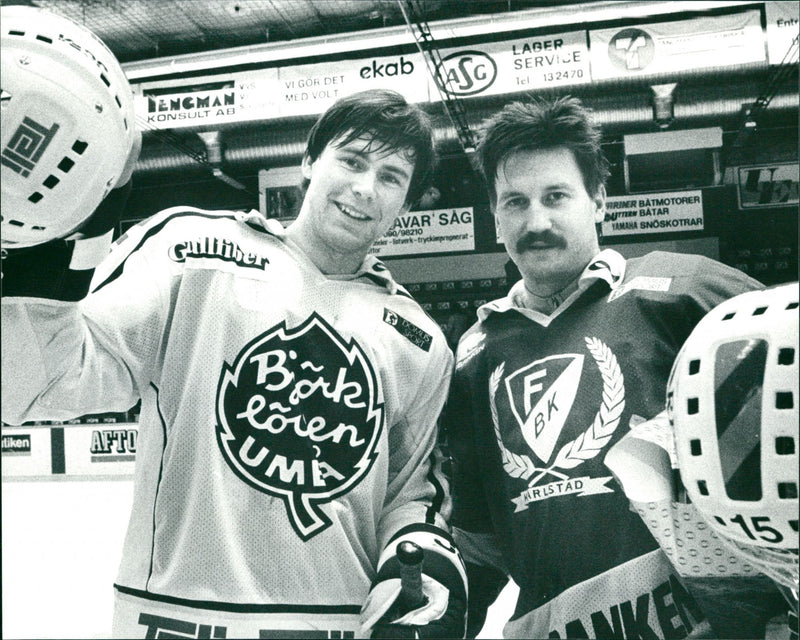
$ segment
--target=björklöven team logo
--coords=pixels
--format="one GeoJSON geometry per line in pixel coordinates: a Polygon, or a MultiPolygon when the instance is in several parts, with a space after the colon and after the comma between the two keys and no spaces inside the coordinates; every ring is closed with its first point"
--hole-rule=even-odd
{"type": "Polygon", "coordinates": [[[517,512],[526,509],[531,502],[568,494],[587,495],[613,491],[604,485],[611,477],[576,477],[563,473],[597,456],[608,444],[619,423],[625,404],[624,379],[614,353],[599,339],[586,337],[586,345],[598,368],[603,385],[598,411],[592,423],[576,438],[561,445],[557,453],[553,455],[576,396],[585,357],[580,354],[561,354],[538,360],[521,368],[504,378],[505,361],[495,368],[489,379],[490,410],[505,472],[511,477],[527,481],[527,487],[513,500],[517,512]],[[498,391],[504,387],[512,414],[526,443],[535,457],[509,450],[503,440],[498,412],[498,391]]]}
{"type": "Polygon", "coordinates": [[[331,522],[321,505],[352,489],[365,477],[377,455],[375,451],[384,422],[384,409],[379,397],[375,373],[365,353],[355,340],[347,342],[320,316],[315,313],[298,326],[289,330],[282,321],[245,346],[231,366],[225,365],[220,377],[217,396],[217,440],[226,462],[240,478],[256,489],[283,499],[292,525],[300,538],[306,541],[329,526],[331,522]]]}

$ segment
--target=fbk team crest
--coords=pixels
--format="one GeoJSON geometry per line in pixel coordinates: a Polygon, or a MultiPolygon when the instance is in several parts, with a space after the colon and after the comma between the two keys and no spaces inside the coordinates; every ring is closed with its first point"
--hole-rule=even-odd
{"type": "Polygon", "coordinates": [[[562,433],[578,392],[585,356],[581,354],[560,354],[535,361],[505,376],[505,361],[495,368],[489,379],[490,409],[504,470],[510,477],[527,482],[527,486],[513,501],[516,511],[526,510],[531,503],[568,494],[587,495],[614,491],[605,485],[612,477],[575,476],[567,472],[597,456],[609,443],[618,425],[625,406],[624,379],[616,357],[600,339],[587,337],[584,341],[602,379],[602,397],[598,399],[598,410],[591,424],[586,425],[578,436],[567,442],[563,442],[562,433]],[[498,402],[505,401],[530,452],[513,451],[505,445],[501,432],[498,402]]]}
{"type": "Polygon", "coordinates": [[[241,351],[232,365],[223,367],[217,394],[217,440],[224,457],[233,471],[252,487],[283,499],[293,528],[303,540],[308,540],[332,524],[320,505],[350,490],[362,480],[374,461],[376,448],[383,424],[383,405],[379,400],[375,373],[363,350],[353,339],[348,343],[318,314],[314,313],[299,326],[289,330],[283,321],[255,339],[241,351]]]}

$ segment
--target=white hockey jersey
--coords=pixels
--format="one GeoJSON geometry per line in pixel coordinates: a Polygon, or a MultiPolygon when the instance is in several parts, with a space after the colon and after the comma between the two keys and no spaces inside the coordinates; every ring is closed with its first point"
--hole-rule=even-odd
{"type": "Polygon", "coordinates": [[[96,271],[90,295],[78,303],[3,297],[3,420],[10,423],[128,410],[141,398],[134,501],[116,588],[115,636],[184,637],[282,637],[307,628],[324,637],[351,637],[382,548],[395,533],[411,524],[445,526],[450,501],[436,459],[436,421],[448,390],[453,359],[439,327],[397,283],[378,259],[368,258],[355,276],[328,277],[284,237],[281,225],[257,215],[178,208],[165,210],[127,231],[96,271]]]}

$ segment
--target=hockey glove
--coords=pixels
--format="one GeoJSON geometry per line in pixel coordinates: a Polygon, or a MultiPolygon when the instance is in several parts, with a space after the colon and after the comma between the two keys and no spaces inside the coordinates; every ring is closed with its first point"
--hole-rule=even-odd
{"type": "Polygon", "coordinates": [[[112,189],[82,226],[67,237],[20,249],[2,249],[2,297],[30,297],[64,301],[79,301],[87,295],[95,267],[107,256],[113,237],[113,231],[124,209],[131,191],[131,178],[141,147],[141,134],[138,134],[117,185],[112,189]]]}
{"type": "Polygon", "coordinates": [[[359,638],[464,638],[466,626],[467,582],[463,562],[449,535],[437,527],[415,525],[400,531],[388,545],[379,559],[377,575],[361,612],[359,638]],[[402,584],[401,574],[408,569],[398,557],[398,550],[403,542],[413,542],[422,549],[421,582],[422,602],[408,602],[408,595],[402,584]]]}

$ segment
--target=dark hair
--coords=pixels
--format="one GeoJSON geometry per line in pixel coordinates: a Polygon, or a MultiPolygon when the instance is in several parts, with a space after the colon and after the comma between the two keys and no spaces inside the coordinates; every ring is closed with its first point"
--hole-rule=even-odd
{"type": "Polygon", "coordinates": [[[609,175],[608,162],[601,149],[602,134],[599,124],[593,120],[591,110],[585,107],[577,97],[565,96],[557,99],[538,99],[528,103],[518,102],[510,103],[483,123],[482,137],[477,149],[477,155],[483,175],[486,181],[492,204],[496,202],[495,178],[502,163],[515,152],[564,147],[572,151],[583,176],[584,185],[588,193],[594,197],[609,175]]]}
{"type": "MultiPolygon", "coordinates": [[[[409,104],[401,94],[391,90],[375,89],[355,93],[340,99],[323,114],[310,131],[306,147],[306,154],[313,163],[331,142],[336,140],[337,146],[343,146],[362,136],[366,136],[374,139],[370,146],[371,151],[402,153],[414,166],[405,203],[410,206],[414,205],[431,185],[436,162],[432,127],[429,116],[418,106],[409,104]]],[[[306,178],[301,188],[306,189],[309,183],[306,178]]]]}

